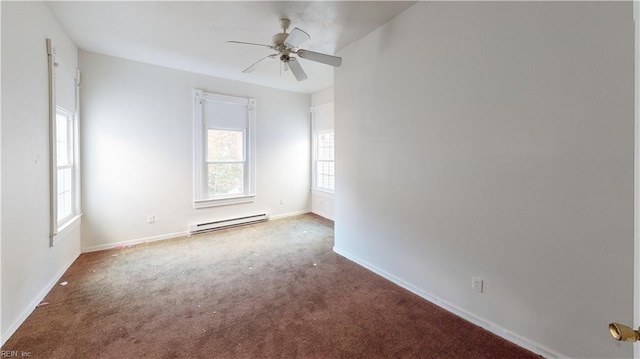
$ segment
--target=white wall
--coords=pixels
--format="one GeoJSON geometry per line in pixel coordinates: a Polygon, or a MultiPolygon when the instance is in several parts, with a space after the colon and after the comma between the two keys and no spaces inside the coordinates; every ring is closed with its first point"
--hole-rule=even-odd
{"type": "Polygon", "coordinates": [[[379,29],[341,51],[343,65],[335,71],[335,96],[337,160],[337,193],[335,250],[462,314],[498,331],[502,328],[522,338],[539,353],[576,357],[631,357],[632,346],[612,341],[606,325],[612,321],[630,322],[633,318],[634,102],[634,28],[631,3],[552,2],[442,3],[419,2],[379,29]],[[477,275],[484,279],[485,290],[482,294],[471,291],[470,278],[477,275]]]}
{"type": "Polygon", "coordinates": [[[83,250],[92,250],[111,247],[118,243],[169,237],[186,233],[189,224],[266,211],[275,216],[310,211],[310,159],[309,118],[310,96],[201,75],[80,51],[80,66],[83,74],[81,93],[83,164],[83,250]],[[256,98],[257,104],[257,144],[256,201],[252,203],[194,210],[193,205],[193,182],[192,165],[193,141],[192,92],[194,88],[223,94],[256,98]],[[155,215],[155,223],[147,224],[147,215],[155,215]]]}
{"type": "MultiPolygon", "coordinates": [[[[311,197],[311,211],[314,213],[329,219],[334,220],[335,218],[335,200],[334,195],[320,191],[313,191],[311,197]]],[[[333,96],[334,96],[333,88],[327,88],[329,89],[322,90],[312,94],[311,99],[312,106],[317,106],[333,102],[334,100],[333,96]]]]}
{"type": "Polygon", "coordinates": [[[57,49],[58,56],[77,66],[77,50],[43,2],[2,2],[2,137],[1,141],[2,167],[1,213],[2,229],[1,277],[2,296],[0,341],[4,343],[30,313],[80,253],[80,227],[75,229],[58,241],[55,247],[49,248],[49,132],[47,56],[45,42],[47,36],[52,39],[57,49]]]}

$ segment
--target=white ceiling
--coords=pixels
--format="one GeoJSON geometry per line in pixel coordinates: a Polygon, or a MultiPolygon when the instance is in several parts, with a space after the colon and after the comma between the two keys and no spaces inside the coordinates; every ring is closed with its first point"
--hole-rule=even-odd
{"type": "Polygon", "coordinates": [[[243,75],[242,70],[259,59],[274,52],[267,48],[225,43],[230,40],[270,44],[272,35],[281,31],[279,19],[288,18],[292,21],[289,30],[299,27],[311,36],[311,40],[300,46],[310,50],[331,54],[362,37],[391,19],[412,5],[413,1],[235,1],[117,2],[72,1],[47,3],[61,23],[67,33],[81,49],[89,51],[167,67],[303,93],[310,93],[330,87],[333,83],[333,67],[301,59],[301,63],[308,76],[307,80],[299,82],[288,72],[280,73],[279,61],[266,59],[253,73],[243,75]]]}

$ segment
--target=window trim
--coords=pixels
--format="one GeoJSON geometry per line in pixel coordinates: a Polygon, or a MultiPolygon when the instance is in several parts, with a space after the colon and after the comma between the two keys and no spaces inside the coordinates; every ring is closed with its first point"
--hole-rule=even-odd
{"type": "Polygon", "coordinates": [[[81,208],[81,172],[80,149],[79,110],[79,100],[80,70],[75,69],[74,87],[75,95],[73,109],[69,109],[57,105],[56,96],[56,69],[59,64],[56,61],[56,52],[52,40],[47,38],[46,43],[48,70],[49,127],[49,167],[50,223],[49,246],[54,247],[58,242],[66,237],[68,233],[80,224],[82,215],[81,208]],[[57,217],[58,196],[57,189],[58,166],[57,155],[57,116],[59,112],[67,118],[71,127],[67,134],[72,136],[68,140],[68,144],[71,148],[70,164],[71,172],[71,214],[59,221],[57,217]]]}
{"type": "MultiPolygon", "coordinates": [[[[317,182],[318,182],[318,166],[320,162],[334,163],[334,172],[335,170],[335,153],[333,160],[320,160],[318,152],[319,148],[319,136],[326,134],[334,134],[334,154],[335,152],[335,130],[323,130],[321,131],[315,131],[314,140],[314,156],[313,167],[314,171],[313,175],[314,185],[314,190],[321,192],[328,193],[335,193],[335,184],[333,189],[324,187],[320,187],[317,182]]],[[[335,181],[335,173],[334,175],[334,183],[335,181]]]]}
{"type": "Polygon", "coordinates": [[[56,106],[56,153],[58,140],[57,135],[58,131],[57,116],[59,115],[64,116],[67,122],[67,151],[72,155],[68,156],[69,163],[62,165],[58,164],[57,153],[56,154],[56,164],[55,168],[56,178],[56,218],[58,231],[67,224],[70,220],[76,216],[76,204],[75,202],[77,182],[76,174],[77,170],[76,155],[77,150],[76,143],[75,118],[74,114],[60,106],[56,106]],[[59,203],[57,199],[59,194],[57,190],[58,184],[58,171],[62,169],[71,169],[71,184],[69,190],[71,196],[70,211],[69,215],[61,219],[58,219],[58,205],[59,203]]]}
{"type": "Polygon", "coordinates": [[[217,94],[204,91],[200,89],[194,89],[193,93],[194,135],[193,171],[194,175],[193,190],[193,205],[194,209],[253,202],[256,196],[255,179],[255,171],[256,167],[255,154],[256,131],[255,126],[256,120],[255,99],[217,94]],[[205,168],[207,164],[207,143],[205,136],[207,129],[243,130],[245,138],[245,179],[245,190],[243,194],[224,195],[208,198],[206,189],[207,175],[205,168]],[[234,128],[210,127],[205,124],[202,108],[205,101],[212,101],[242,105],[246,106],[248,111],[247,128],[243,129],[239,127],[234,128]]]}
{"type": "MultiPolygon", "coordinates": [[[[311,143],[312,147],[312,181],[311,192],[329,198],[333,198],[335,194],[335,186],[333,190],[325,188],[318,187],[317,180],[318,148],[318,136],[327,133],[334,133],[335,136],[335,126],[329,130],[326,129],[322,130],[317,130],[317,113],[321,111],[326,111],[328,110],[333,111],[334,102],[329,102],[324,104],[318,105],[311,108],[312,134],[312,139],[311,143]]],[[[335,137],[334,138],[334,154],[335,152],[335,137]]],[[[334,167],[335,165],[335,154],[334,156],[334,167]]]]}
{"type": "MultiPolygon", "coordinates": [[[[52,167],[55,168],[52,172],[55,178],[55,192],[52,197],[54,197],[56,229],[53,238],[53,245],[65,237],[72,229],[77,227],[80,222],[82,215],[80,208],[80,169],[79,142],[79,133],[77,113],[73,113],[62,107],[56,105],[56,114],[62,114],[67,118],[71,127],[67,133],[72,136],[68,140],[71,153],[70,159],[71,163],[66,165],[60,166],[57,165],[57,153],[55,153],[55,162],[52,167]],[[71,169],[71,186],[70,190],[71,196],[71,214],[60,220],[57,219],[57,208],[58,204],[57,197],[57,176],[58,170],[62,167],[71,169]]],[[[57,133],[57,125],[53,130],[57,133]]],[[[57,134],[56,135],[56,150],[57,148],[57,134]]]]}

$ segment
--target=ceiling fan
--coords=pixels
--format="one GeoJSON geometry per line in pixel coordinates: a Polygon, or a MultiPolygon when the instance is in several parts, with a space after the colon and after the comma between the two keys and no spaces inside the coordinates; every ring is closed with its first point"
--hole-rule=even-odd
{"type": "Polygon", "coordinates": [[[252,45],[266,47],[277,52],[266,56],[257,61],[242,71],[244,73],[251,73],[259,63],[268,58],[273,59],[277,57],[279,58],[285,71],[290,70],[299,82],[308,78],[296,57],[325,64],[336,67],[340,66],[342,61],[341,57],[334,56],[299,48],[301,44],[310,39],[310,36],[304,31],[296,27],[289,33],[287,33],[290,23],[290,19],[281,19],[280,22],[283,31],[272,36],[272,45],[235,41],[226,41],[229,43],[252,45]]]}

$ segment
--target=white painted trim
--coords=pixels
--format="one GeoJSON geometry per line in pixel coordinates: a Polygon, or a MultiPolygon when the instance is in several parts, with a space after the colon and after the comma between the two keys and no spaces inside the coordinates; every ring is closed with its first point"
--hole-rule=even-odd
{"type": "Polygon", "coordinates": [[[355,263],[375,273],[409,291],[446,310],[505,339],[536,354],[541,355],[546,358],[569,358],[569,357],[518,334],[510,331],[497,324],[483,318],[456,306],[413,285],[352,255],[337,248],[333,247],[334,252],[355,263]]]}
{"type": "Polygon", "coordinates": [[[49,239],[49,246],[54,247],[54,239],[58,229],[57,216],[57,158],[56,119],[57,112],[56,111],[55,84],[55,48],[51,39],[47,38],[46,43],[48,66],[48,89],[49,111],[49,201],[50,228],[49,239]]]}
{"type": "MultiPolygon", "coordinates": [[[[0,345],[1,347],[4,343],[1,339],[5,337],[1,334],[2,313],[2,285],[0,285],[0,345]]],[[[2,220],[1,205],[0,208],[0,259],[2,258],[1,251],[2,243],[2,235],[1,237],[2,229],[1,231],[2,224],[2,220]]],[[[0,159],[1,157],[2,148],[1,141],[1,137],[2,121],[0,116],[0,159]]],[[[0,164],[0,189],[2,188],[1,181],[2,175],[2,167],[0,164]]],[[[0,100],[0,114],[2,113],[2,105],[0,100]]],[[[2,199],[1,190],[0,191],[0,203],[2,203],[2,199]]],[[[0,6],[0,20],[2,17],[1,10],[2,6],[0,6]]],[[[0,40],[2,37],[1,25],[0,28],[0,40]]],[[[0,72],[0,85],[2,82],[2,76],[0,72]]],[[[0,267],[0,278],[2,278],[1,271],[1,264],[0,267]]],[[[0,58],[0,69],[2,68],[1,63],[1,55],[0,58]]],[[[2,98],[1,90],[0,88],[0,98],[2,98]]]]}
{"type": "Polygon", "coordinates": [[[36,296],[21,315],[16,320],[0,337],[0,346],[4,345],[7,341],[31,314],[36,308],[36,307],[46,296],[57,283],[64,274],[75,261],[79,257],[80,253],[78,253],[75,257],[68,262],[63,267],[53,278],[36,296]]]}
{"type": "Polygon", "coordinates": [[[275,215],[271,215],[270,217],[270,220],[275,220],[304,214],[311,213],[311,211],[310,209],[307,209],[303,210],[297,211],[281,214],[275,215]]]}
{"type": "Polygon", "coordinates": [[[330,199],[334,199],[335,195],[335,192],[331,192],[324,190],[320,189],[312,188],[312,194],[326,198],[330,199]]]}
{"type": "MultiPolygon", "coordinates": [[[[634,193],[634,271],[633,318],[635,328],[640,327],[640,142],[640,42],[640,1],[636,0],[633,3],[634,35],[634,44],[635,50],[634,54],[635,72],[634,124],[635,131],[634,132],[634,193]]],[[[636,342],[633,345],[634,358],[640,358],[640,343],[636,342]]]]}
{"type": "MultiPolygon", "coordinates": [[[[152,242],[182,237],[185,237],[189,235],[188,230],[183,232],[178,232],[141,238],[100,245],[91,246],[82,248],[82,253],[86,253],[104,250],[113,249],[117,247],[124,246],[130,246],[139,244],[152,242]]],[[[303,214],[310,213],[310,210],[306,209],[305,210],[297,211],[268,217],[272,220],[299,215],[303,214]]]]}
{"type": "Polygon", "coordinates": [[[81,223],[81,218],[83,214],[81,212],[79,215],[75,215],[63,225],[58,228],[58,233],[54,236],[54,240],[53,244],[54,246],[60,241],[64,239],[69,232],[73,229],[78,227],[81,223]]]}
{"type": "Polygon", "coordinates": [[[160,235],[146,237],[105,244],[86,247],[82,248],[82,253],[86,253],[104,250],[113,249],[117,247],[124,246],[130,246],[145,243],[153,242],[163,240],[176,238],[181,237],[185,237],[189,235],[188,231],[184,231],[182,232],[178,232],[160,235]]]}
{"type": "Polygon", "coordinates": [[[237,204],[255,202],[255,195],[241,195],[243,196],[238,196],[227,198],[210,199],[198,200],[193,201],[193,208],[196,209],[213,207],[230,205],[237,204]]]}
{"type": "MultiPolygon", "coordinates": [[[[335,132],[335,126],[330,129],[324,129],[320,130],[316,129],[318,120],[318,112],[322,113],[331,112],[332,123],[334,120],[334,102],[332,101],[316,106],[312,106],[310,110],[311,116],[311,164],[312,162],[311,175],[312,179],[311,184],[312,191],[321,192],[329,194],[334,193],[327,189],[319,188],[317,185],[317,177],[318,135],[322,134],[335,132]]],[[[334,162],[335,164],[335,157],[334,162]]]]}

